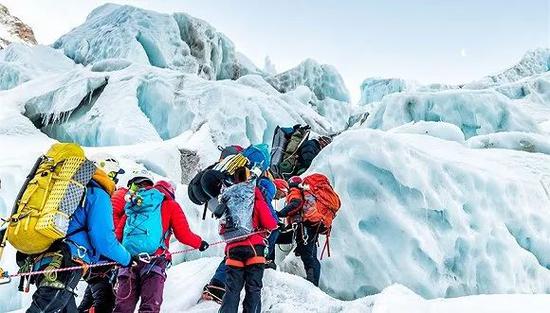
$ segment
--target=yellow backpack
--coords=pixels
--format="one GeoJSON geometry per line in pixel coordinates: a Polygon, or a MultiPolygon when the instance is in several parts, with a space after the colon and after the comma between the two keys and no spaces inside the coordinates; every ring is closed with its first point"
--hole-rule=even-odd
{"type": "Polygon", "coordinates": [[[79,145],[70,143],[55,143],[39,160],[29,175],[28,183],[22,187],[24,191],[15,204],[16,210],[10,218],[7,233],[7,239],[17,250],[26,254],[36,254],[46,251],[54,241],[65,238],[68,228],[70,219],[77,208],[84,200],[87,185],[96,171],[95,165],[85,157],[84,151],[79,145]]]}

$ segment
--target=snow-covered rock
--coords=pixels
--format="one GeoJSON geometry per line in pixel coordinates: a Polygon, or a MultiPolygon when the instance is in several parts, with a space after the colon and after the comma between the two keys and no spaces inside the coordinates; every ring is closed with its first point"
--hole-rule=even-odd
{"type": "MultiPolygon", "coordinates": [[[[547,155],[505,150],[484,150],[467,148],[462,144],[423,135],[392,133],[366,129],[344,132],[315,159],[309,172],[321,172],[328,176],[341,197],[343,205],[335,220],[331,237],[332,256],[322,260],[321,289],[341,299],[354,299],[379,292],[393,283],[401,283],[426,298],[449,297],[488,293],[544,293],[550,291],[550,253],[547,242],[550,237],[550,216],[547,212],[550,205],[549,185],[550,159],[547,155]]],[[[303,272],[300,262],[292,255],[288,255],[280,267],[284,270],[299,274],[303,272]]]]}
{"type": "Polygon", "coordinates": [[[340,74],[332,65],[320,64],[311,59],[307,59],[294,68],[273,76],[266,77],[266,80],[277,90],[284,93],[295,89],[299,86],[304,85],[314,92],[318,99],[323,100],[329,98],[345,102],[349,102],[350,98],[349,93],[340,74]]]}
{"type": "Polygon", "coordinates": [[[438,92],[420,92],[393,94],[384,97],[380,103],[375,106],[365,124],[366,127],[387,130],[414,121],[441,121],[457,125],[462,131],[467,139],[473,136],[505,131],[515,131],[538,132],[537,123],[533,117],[523,112],[520,107],[515,105],[506,97],[492,90],[450,90],[438,92]]]}
{"type": "Polygon", "coordinates": [[[0,5],[0,50],[5,48],[11,43],[22,43],[28,45],[36,45],[37,43],[32,29],[18,18],[11,15],[7,7],[1,4],[0,5]]]}

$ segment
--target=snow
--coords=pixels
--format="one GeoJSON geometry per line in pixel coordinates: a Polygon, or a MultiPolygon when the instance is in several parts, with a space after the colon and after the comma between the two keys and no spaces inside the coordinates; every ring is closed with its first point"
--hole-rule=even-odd
{"type": "Polygon", "coordinates": [[[388,132],[395,133],[423,134],[428,135],[442,139],[450,141],[455,141],[461,143],[465,141],[463,132],[456,125],[443,122],[417,121],[419,122],[412,122],[389,130],[388,132]]]}
{"type": "Polygon", "coordinates": [[[467,139],[473,136],[505,131],[539,132],[537,123],[533,117],[525,113],[508,98],[492,90],[450,90],[438,92],[412,92],[393,94],[384,97],[380,103],[376,104],[365,124],[365,127],[386,130],[414,121],[440,121],[450,123],[459,127],[467,139]]]}
{"type": "Polygon", "coordinates": [[[294,68],[273,76],[266,77],[266,80],[279,91],[284,93],[292,90],[301,85],[306,86],[315,93],[318,99],[323,100],[329,98],[345,102],[349,102],[350,96],[342,78],[338,72],[332,65],[320,64],[311,59],[307,59],[294,68]]]}
{"type": "MultiPolygon", "coordinates": [[[[544,293],[550,291],[550,273],[547,269],[550,264],[550,251],[547,244],[550,222],[550,197],[547,192],[549,184],[550,156],[507,150],[488,150],[470,149],[462,144],[425,135],[392,133],[368,129],[359,129],[343,133],[315,159],[309,172],[321,172],[327,175],[340,195],[343,205],[335,220],[331,240],[332,257],[322,260],[321,289],[340,299],[354,299],[379,292],[394,283],[402,284],[425,298],[450,297],[489,293],[544,293]]],[[[292,254],[285,258],[280,267],[284,271],[304,275],[300,263],[292,254]]]]}
{"type": "Polygon", "coordinates": [[[539,153],[550,154],[550,141],[546,135],[518,132],[504,132],[502,133],[498,133],[473,137],[469,139],[466,143],[469,147],[481,149],[505,149],[539,153]]]}
{"type": "Polygon", "coordinates": [[[14,43],[8,46],[6,49],[0,50],[0,90],[10,89],[32,79],[62,72],[69,71],[75,66],[74,62],[66,57],[61,53],[49,47],[40,45],[31,47],[23,44],[14,43]]]}

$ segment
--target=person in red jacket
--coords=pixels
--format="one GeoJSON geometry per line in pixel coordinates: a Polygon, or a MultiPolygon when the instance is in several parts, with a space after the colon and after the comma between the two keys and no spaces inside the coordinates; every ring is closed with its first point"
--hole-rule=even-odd
{"type": "MultiPolygon", "coordinates": [[[[150,263],[139,261],[136,266],[121,269],[118,277],[119,281],[116,296],[116,303],[114,312],[119,313],[130,313],[134,311],[139,299],[141,298],[139,312],[146,312],[150,313],[159,312],[163,299],[163,291],[166,278],[166,267],[170,263],[171,257],[168,251],[170,240],[170,235],[173,233],[178,241],[204,252],[210,245],[199,236],[192,232],[182,209],[179,204],[175,201],[175,189],[173,185],[165,181],[159,181],[152,187],[164,194],[164,199],[161,206],[161,213],[163,232],[165,236],[164,246],[159,248],[154,254],[161,257],[153,258],[150,263]]],[[[127,218],[125,214],[121,219],[117,231],[117,236],[122,237],[127,218]]]]}
{"type": "Polygon", "coordinates": [[[228,243],[225,250],[227,267],[226,291],[219,312],[228,313],[234,313],[238,312],[241,291],[244,286],[246,294],[243,303],[243,313],[255,313],[261,311],[261,290],[263,286],[262,282],[265,262],[266,242],[269,232],[277,228],[277,222],[271,213],[269,208],[259,188],[254,186],[254,204],[252,218],[252,225],[255,230],[260,231],[265,230],[264,233],[254,233],[246,238],[241,240],[228,243]]]}

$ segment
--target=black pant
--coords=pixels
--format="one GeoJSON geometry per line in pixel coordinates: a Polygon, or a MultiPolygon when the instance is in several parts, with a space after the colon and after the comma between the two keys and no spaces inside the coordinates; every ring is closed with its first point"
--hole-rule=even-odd
{"type": "Polygon", "coordinates": [[[321,267],[320,261],[317,257],[317,244],[319,233],[318,234],[319,228],[315,226],[309,226],[302,224],[297,228],[296,241],[297,246],[295,250],[296,255],[299,255],[304,265],[306,273],[306,279],[311,282],[316,286],[318,286],[320,277],[321,267]]]}
{"type": "Polygon", "coordinates": [[[66,286],[62,289],[50,287],[40,286],[40,282],[43,278],[42,276],[38,278],[37,283],[38,288],[32,297],[33,300],[31,306],[27,309],[26,313],[55,313],[53,312],[73,313],[77,312],[77,307],[75,301],[75,297],[74,290],[78,283],[82,275],[82,270],[67,272],[66,275],[59,275],[58,280],[66,286]]]}
{"type": "MultiPolygon", "coordinates": [[[[243,303],[243,313],[257,313],[261,312],[261,291],[263,286],[262,282],[264,270],[264,264],[255,264],[242,267],[227,266],[226,290],[219,313],[234,313],[238,312],[241,290],[245,287],[245,297],[243,303]]],[[[244,262],[255,255],[262,256],[264,255],[265,246],[255,246],[254,249],[248,246],[234,248],[228,251],[228,257],[232,259],[244,262]]]]}
{"type": "Polygon", "coordinates": [[[92,306],[95,313],[110,313],[113,311],[115,303],[115,297],[110,279],[110,277],[106,275],[102,275],[88,279],[88,285],[82,300],[78,308],[78,312],[81,313],[88,312],[92,306]]]}

